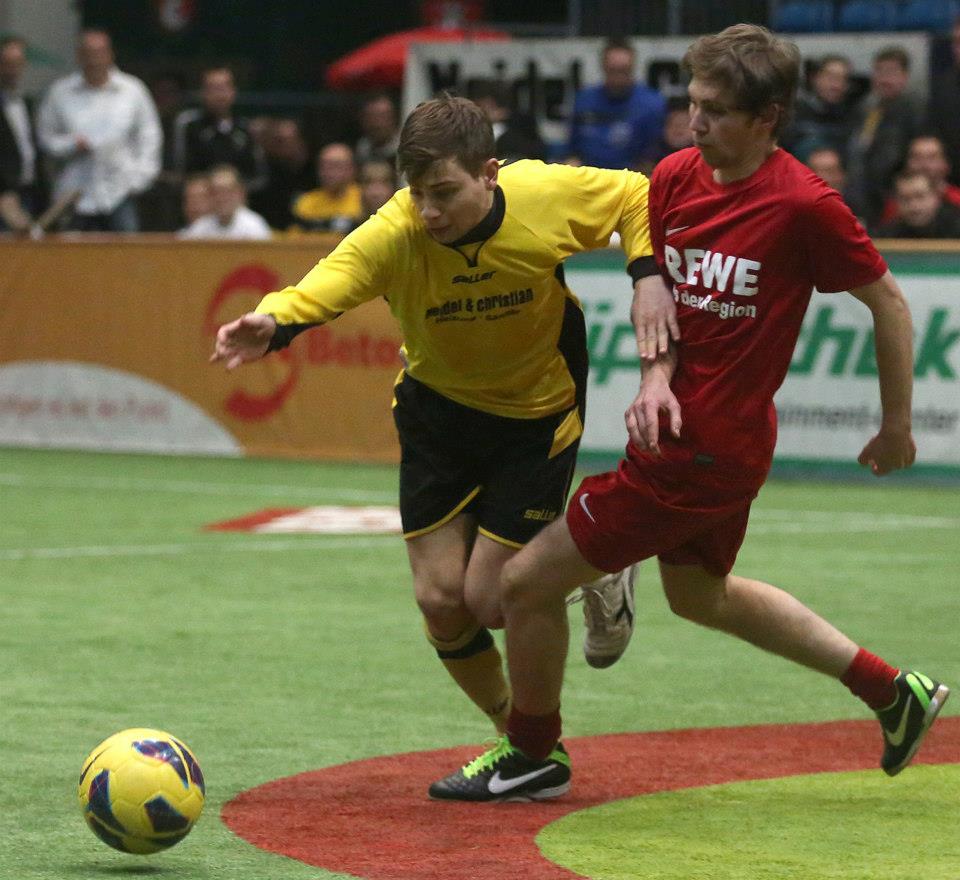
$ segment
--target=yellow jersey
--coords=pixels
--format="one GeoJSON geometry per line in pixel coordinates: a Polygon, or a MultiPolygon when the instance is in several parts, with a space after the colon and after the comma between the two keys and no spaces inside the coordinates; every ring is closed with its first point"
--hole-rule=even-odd
{"type": "Polygon", "coordinates": [[[576,388],[560,346],[565,311],[580,304],[563,283],[562,262],[572,254],[606,246],[613,231],[619,232],[628,263],[652,255],[647,213],[648,179],[640,173],[546,164],[530,159],[502,166],[491,212],[476,228],[484,237],[458,246],[439,243],[426,232],[408,189],[403,189],[324,258],[296,285],[265,296],[255,311],[273,315],[279,326],[270,348],[284,347],[297,332],[330,320],[364,302],[383,295],[402,328],[405,369],[414,378],[458,403],[500,416],[535,419],[570,408],[575,402],[576,388]]]}
{"type": "Polygon", "coordinates": [[[290,232],[303,231],[325,231],[346,232],[354,227],[363,214],[361,190],[358,184],[351,182],[340,196],[333,196],[320,187],[303,194],[296,199],[292,207],[293,223],[290,227],[290,232]]]}

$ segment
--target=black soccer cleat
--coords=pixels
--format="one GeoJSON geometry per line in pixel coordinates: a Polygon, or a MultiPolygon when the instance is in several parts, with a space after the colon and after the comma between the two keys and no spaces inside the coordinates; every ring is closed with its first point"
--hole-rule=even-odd
{"type": "Polygon", "coordinates": [[[527,802],[547,799],[563,795],[569,790],[571,774],[570,760],[562,744],[558,743],[547,759],[540,761],[532,759],[511,744],[509,739],[505,734],[488,750],[456,772],[432,784],[429,789],[429,796],[434,799],[479,802],[527,802]]]}
{"type": "Polygon", "coordinates": [[[894,776],[908,765],[918,750],[924,737],[949,695],[948,687],[916,671],[900,671],[894,682],[897,692],[896,700],[888,707],[876,713],[882,728],[885,744],[881,762],[882,769],[890,776],[894,776]]]}

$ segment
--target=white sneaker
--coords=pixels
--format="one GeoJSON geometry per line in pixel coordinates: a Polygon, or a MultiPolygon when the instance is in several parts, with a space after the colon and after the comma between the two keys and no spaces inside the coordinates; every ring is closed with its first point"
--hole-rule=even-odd
{"type": "Polygon", "coordinates": [[[639,564],[635,564],[619,572],[605,575],[583,586],[568,598],[566,604],[570,605],[582,600],[586,628],[583,647],[586,663],[595,668],[605,668],[611,666],[624,654],[633,633],[635,612],[634,593],[634,583],[639,564]]]}

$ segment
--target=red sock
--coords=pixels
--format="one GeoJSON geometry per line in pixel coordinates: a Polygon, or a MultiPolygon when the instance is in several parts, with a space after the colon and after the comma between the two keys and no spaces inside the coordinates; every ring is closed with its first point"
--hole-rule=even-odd
{"type": "Polygon", "coordinates": [[[860,648],[850,665],[840,678],[841,682],[849,688],[853,694],[861,699],[874,711],[878,711],[891,705],[897,697],[894,682],[899,670],[892,667],[879,657],[865,650],[860,648]]]}
{"type": "Polygon", "coordinates": [[[559,708],[548,715],[526,715],[512,707],[507,724],[507,731],[511,744],[522,751],[529,757],[536,760],[545,760],[558,742],[561,731],[561,719],[559,708]]]}

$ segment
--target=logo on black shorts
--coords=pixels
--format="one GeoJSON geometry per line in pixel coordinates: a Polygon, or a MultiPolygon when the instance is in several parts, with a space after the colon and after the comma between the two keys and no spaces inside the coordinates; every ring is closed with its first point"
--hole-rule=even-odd
{"type": "Polygon", "coordinates": [[[550,522],[557,518],[557,511],[548,509],[526,509],[523,514],[523,518],[531,520],[550,522]]]}

